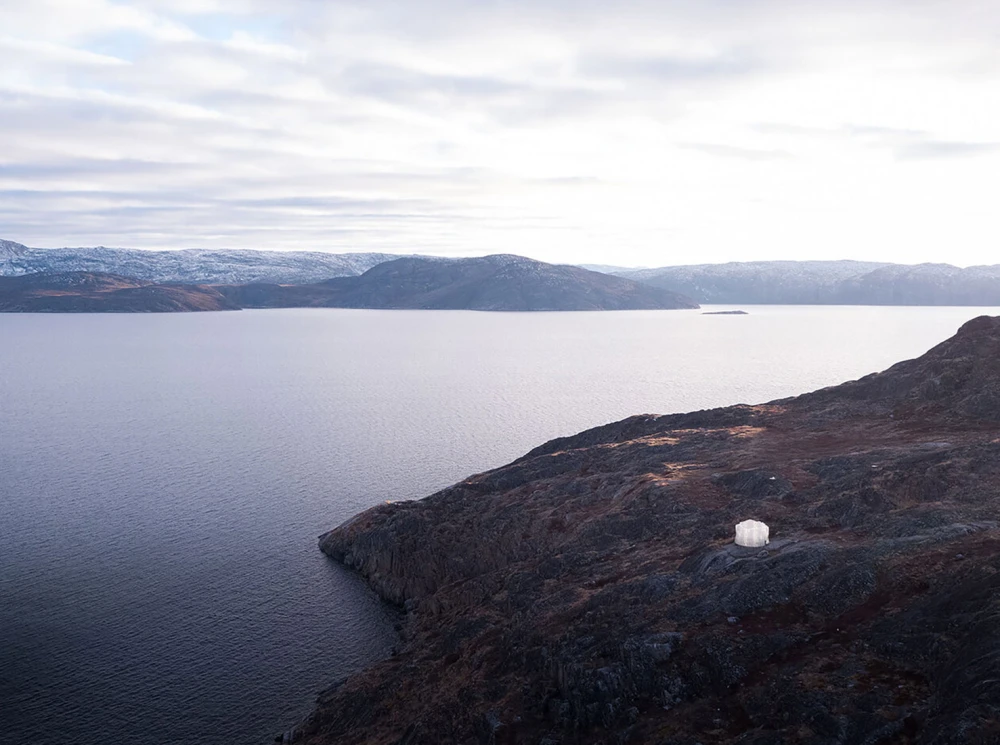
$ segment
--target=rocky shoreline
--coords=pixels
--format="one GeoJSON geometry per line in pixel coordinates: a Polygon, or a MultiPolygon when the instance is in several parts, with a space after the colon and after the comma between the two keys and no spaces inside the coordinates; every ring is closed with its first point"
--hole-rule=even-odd
{"type": "Polygon", "coordinates": [[[791,399],[671,416],[638,416],[547,443],[503,468],[480,474],[422,500],[378,505],[321,537],[321,550],[362,574],[382,597],[407,609],[397,653],[321,695],[314,713],[294,733],[298,742],[406,745],[441,743],[620,743],[777,745],[787,743],[914,743],[942,745],[1000,742],[1000,319],[981,316],[924,356],[852,382],[791,399]],[[771,525],[771,544],[760,550],[733,546],[733,525],[752,517],[771,525]]]}

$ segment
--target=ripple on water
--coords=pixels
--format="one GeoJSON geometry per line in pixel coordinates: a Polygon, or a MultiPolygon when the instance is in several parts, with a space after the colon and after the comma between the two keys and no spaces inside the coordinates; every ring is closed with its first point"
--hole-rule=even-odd
{"type": "Polygon", "coordinates": [[[317,691],[389,652],[394,615],[354,577],[325,559],[316,549],[316,535],[379,500],[421,497],[466,475],[500,465],[546,440],[639,412],[667,412],[773,399],[857,377],[919,353],[950,335],[980,309],[758,308],[738,324],[720,324],[693,312],[504,314],[325,310],[162,315],[0,315],[0,569],[0,740],[7,742],[160,745],[165,742],[264,743],[306,714],[317,691]]]}

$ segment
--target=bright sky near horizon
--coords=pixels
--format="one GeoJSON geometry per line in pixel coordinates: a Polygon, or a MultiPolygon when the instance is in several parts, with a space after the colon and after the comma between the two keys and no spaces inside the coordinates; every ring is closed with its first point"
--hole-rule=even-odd
{"type": "Polygon", "coordinates": [[[558,262],[652,266],[737,260],[853,258],[904,262],[998,263],[1000,168],[1000,7],[995,0],[622,0],[330,0],[0,0],[0,236],[34,246],[214,247],[406,252],[460,256],[507,252],[558,262]]]}

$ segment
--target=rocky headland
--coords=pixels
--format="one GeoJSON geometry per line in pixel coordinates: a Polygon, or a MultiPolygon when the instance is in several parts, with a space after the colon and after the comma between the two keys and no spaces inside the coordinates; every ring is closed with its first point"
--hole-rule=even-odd
{"type": "Polygon", "coordinates": [[[472,477],[423,500],[377,505],[320,538],[322,551],[362,574],[382,597],[407,609],[396,654],[326,691],[294,739],[306,743],[410,745],[448,743],[652,743],[662,745],[900,744],[953,745],[1000,743],[1000,318],[979,317],[922,357],[843,385],[764,405],[738,406],[679,415],[635,417],[547,443],[507,466],[472,477]],[[772,542],[763,549],[734,546],[734,524],[749,517],[768,523],[772,542]]]}

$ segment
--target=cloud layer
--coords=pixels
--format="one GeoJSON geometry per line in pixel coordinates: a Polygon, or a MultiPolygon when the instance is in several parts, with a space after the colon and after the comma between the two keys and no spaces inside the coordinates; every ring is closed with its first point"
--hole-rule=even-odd
{"type": "Polygon", "coordinates": [[[246,247],[475,255],[503,250],[555,261],[654,265],[765,258],[855,258],[971,264],[999,262],[994,202],[1000,165],[1000,9],[991,1],[836,0],[820,5],[776,0],[719,0],[609,3],[586,0],[283,2],[256,0],[38,0],[0,5],[0,236],[33,245],[120,245],[136,247],[246,247]]]}

